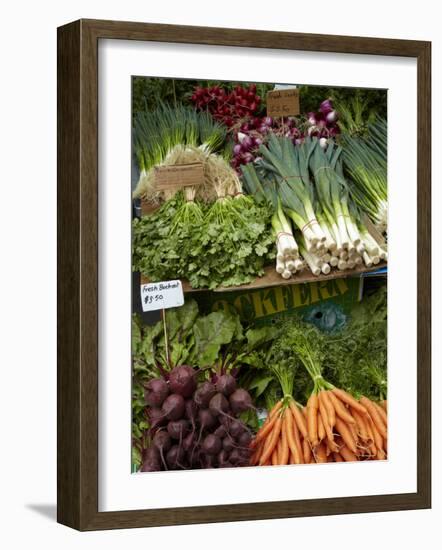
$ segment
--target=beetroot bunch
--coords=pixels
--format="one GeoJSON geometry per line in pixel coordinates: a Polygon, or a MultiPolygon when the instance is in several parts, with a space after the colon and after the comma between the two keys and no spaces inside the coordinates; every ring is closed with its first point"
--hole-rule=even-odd
{"type": "Polygon", "coordinates": [[[256,85],[252,84],[246,87],[237,85],[231,92],[226,90],[220,86],[202,87],[196,87],[191,99],[198,110],[207,110],[215,119],[229,127],[233,126],[239,119],[247,118],[254,115],[259,109],[261,102],[260,96],[256,94],[256,85]]]}
{"type": "Polygon", "coordinates": [[[214,381],[205,381],[198,383],[195,369],[187,365],[180,365],[172,369],[167,380],[160,378],[149,380],[145,390],[145,398],[148,409],[150,428],[151,444],[144,452],[141,472],[151,471],[245,466],[249,464],[251,433],[245,424],[238,418],[239,414],[252,408],[251,398],[247,391],[237,387],[235,378],[229,374],[223,374],[214,381]]]}

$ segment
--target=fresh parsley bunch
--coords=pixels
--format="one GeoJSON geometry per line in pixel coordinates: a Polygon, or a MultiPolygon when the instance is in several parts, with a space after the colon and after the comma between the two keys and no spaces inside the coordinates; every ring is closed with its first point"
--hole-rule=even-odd
{"type": "Polygon", "coordinates": [[[271,224],[271,209],[265,205],[259,205],[250,197],[242,196],[234,197],[228,196],[220,198],[210,205],[198,204],[201,214],[200,223],[195,223],[196,216],[183,215],[183,210],[189,210],[182,193],[167,202],[153,215],[134,220],[133,225],[133,268],[146,276],[153,281],[178,278],[188,279],[193,288],[206,288],[213,289],[220,286],[235,286],[252,282],[255,278],[263,275],[265,266],[275,255],[271,224]]]}

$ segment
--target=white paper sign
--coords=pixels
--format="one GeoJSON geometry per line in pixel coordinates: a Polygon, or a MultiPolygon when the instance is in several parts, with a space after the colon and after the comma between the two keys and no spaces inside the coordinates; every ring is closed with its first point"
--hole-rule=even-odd
{"type": "Polygon", "coordinates": [[[182,306],[184,303],[184,296],[180,279],[171,281],[167,281],[145,284],[141,285],[141,299],[143,312],[182,306]]]}

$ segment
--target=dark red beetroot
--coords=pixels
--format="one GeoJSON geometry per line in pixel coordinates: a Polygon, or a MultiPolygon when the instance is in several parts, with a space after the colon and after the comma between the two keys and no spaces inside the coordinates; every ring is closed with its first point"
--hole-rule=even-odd
{"type": "Polygon", "coordinates": [[[165,417],[169,420],[177,420],[183,417],[185,407],[185,403],[184,399],[181,395],[175,394],[170,394],[165,400],[162,406],[162,412],[165,417]]]}
{"type": "Polygon", "coordinates": [[[224,374],[219,377],[216,383],[216,387],[217,391],[223,394],[224,396],[229,397],[236,389],[236,380],[232,375],[228,374],[224,374]]]}
{"type": "Polygon", "coordinates": [[[205,438],[202,444],[202,451],[208,455],[217,455],[221,451],[222,447],[222,443],[221,439],[217,437],[213,434],[208,434],[205,438]]]}
{"type": "Polygon", "coordinates": [[[223,438],[227,435],[227,431],[225,426],[221,425],[214,431],[214,435],[215,435],[218,437],[223,438]]]}
{"type": "Polygon", "coordinates": [[[167,421],[163,413],[162,409],[158,408],[152,408],[148,410],[148,414],[151,430],[155,430],[160,427],[165,425],[167,421]]]}
{"type": "Polygon", "coordinates": [[[180,395],[185,398],[191,397],[196,388],[196,378],[194,369],[190,366],[186,365],[176,366],[170,373],[169,378],[169,384],[171,392],[180,395]]]}
{"type": "Polygon", "coordinates": [[[240,450],[234,448],[230,454],[229,460],[232,464],[237,465],[244,462],[244,457],[240,450]]]}
{"type": "Polygon", "coordinates": [[[205,381],[196,389],[194,396],[194,400],[197,406],[204,408],[207,408],[211,399],[216,393],[216,388],[211,382],[205,381]]]}
{"type": "Polygon", "coordinates": [[[183,464],[185,457],[185,453],[183,448],[178,445],[173,445],[167,453],[166,458],[167,465],[172,469],[183,468],[183,464]]]}
{"type": "Polygon", "coordinates": [[[144,394],[146,403],[152,407],[161,407],[164,401],[169,394],[169,388],[167,382],[161,378],[150,380],[146,386],[144,394]]]}
{"type": "Polygon", "coordinates": [[[159,451],[155,446],[151,446],[146,450],[144,454],[145,458],[142,466],[140,470],[141,472],[145,472],[160,471],[161,467],[160,455],[159,451]]]}
{"type": "Polygon", "coordinates": [[[170,448],[172,444],[171,438],[167,432],[163,430],[159,430],[155,435],[153,439],[153,444],[159,451],[161,459],[165,469],[167,470],[167,465],[165,459],[165,454],[170,448]]]}
{"type": "Polygon", "coordinates": [[[218,455],[217,460],[218,458],[218,463],[220,466],[229,460],[229,453],[223,449],[218,453],[218,455]]]}
{"type": "Polygon", "coordinates": [[[250,432],[247,430],[242,432],[237,440],[238,441],[238,445],[244,448],[249,448],[250,443],[252,438],[250,432]]]}
{"type": "Polygon", "coordinates": [[[182,440],[188,433],[190,429],[190,425],[189,421],[184,419],[179,419],[181,420],[169,421],[167,428],[168,433],[172,439],[178,440],[182,440]]]}
{"type": "Polygon", "coordinates": [[[187,399],[185,403],[185,417],[190,421],[193,428],[195,428],[195,423],[197,418],[198,408],[196,404],[193,399],[187,399]]]}
{"type": "Polygon", "coordinates": [[[239,388],[230,396],[229,400],[231,409],[234,414],[238,414],[246,411],[253,408],[251,396],[249,394],[246,390],[239,388]]]}
{"type": "Polygon", "coordinates": [[[212,398],[209,403],[209,409],[211,413],[215,416],[226,414],[229,409],[229,403],[225,396],[220,393],[216,393],[212,398]]]}
{"type": "Polygon", "coordinates": [[[205,429],[212,430],[210,429],[216,428],[215,427],[217,423],[216,416],[215,418],[209,410],[210,409],[200,409],[198,413],[198,419],[201,431],[205,429]]]}
{"type": "Polygon", "coordinates": [[[169,450],[172,444],[170,436],[167,431],[161,430],[156,433],[153,439],[153,444],[158,450],[166,452],[169,450]]]}
{"type": "Polygon", "coordinates": [[[216,456],[212,455],[209,455],[205,454],[207,455],[202,455],[201,460],[202,466],[207,469],[210,468],[214,468],[218,465],[217,464],[216,456]]]}
{"type": "Polygon", "coordinates": [[[183,439],[182,446],[185,451],[188,452],[194,447],[196,437],[194,432],[191,432],[183,439]]]}
{"type": "Polygon", "coordinates": [[[234,420],[230,425],[230,427],[229,432],[232,437],[236,439],[237,438],[246,430],[245,426],[241,421],[237,420],[234,420]]]}
{"type": "Polygon", "coordinates": [[[226,436],[223,440],[222,445],[224,450],[229,453],[235,448],[235,443],[231,437],[230,436],[226,436]]]}
{"type": "Polygon", "coordinates": [[[219,417],[219,421],[221,425],[225,427],[227,431],[229,430],[232,419],[228,416],[220,415],[219,417]]]}

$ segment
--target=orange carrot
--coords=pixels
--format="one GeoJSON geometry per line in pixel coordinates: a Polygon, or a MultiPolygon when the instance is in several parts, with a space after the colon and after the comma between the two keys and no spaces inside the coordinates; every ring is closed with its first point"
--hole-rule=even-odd
{"type": "Polygon", "coordinates": [[[296,463],[296,462],[292,452],[290,452],[289,463],[291,465],[297,464],[296,463]]]}
{"type": "Polygon", "coordinates": [[[318,435],[319,441],[323,441],[325,438],[326,433],[325,432],[324,422],[320,411],[317,412],[318,426],[318,435]]]}
{"type": "Polygon", "coordinates": [[[303,451],[303,456],[305,465],[306,464],[310,463],[312,455],[312,453],[310,445],[307,439],[304,439],[302,443],[303,451]]]}
{"type": "Polygon", "coordinates": [[[289,404],[290,409],[294,418],[298,428],[304,438],[306,438],[308,435],[307,429],[307,425],[304,417],[301,411],[293,400],[291,400],[289,404]]]}
{"type": "Polygon", "coordinates": [[[315,458],[317,463],[323,463],[327,462],[327,458],[325,445],[322,441],[315,449],[315,458]]]}
{"type": "Polygon", "coordinates": [[[367,431],[366,423],[364,418],[359,412],[354,409],[351,410],[352,414],[356,422],[356,423],[358,430],[358,434],[362,440],[367,441],[369,438],[367,431]]]}
{"type": "Polygon", "coordinates": [[[281,432],[279,458],[279,462],[282,466],[288,464],[290,449],[288,444],[287,433],[287,426],[286,417],[291,417],[291,413],[288,408],[283,415],[283,422],[281,432]]]}
{"type": "Polygon", "coordinates": [[[332,430],[335,424],[335,417],[336,415],[334,407],[330,399],[328,390],[322,390],[319,394],[319,403],[322,404],[325,409],[326,413],[326,417],[328,418],[328,422],[332,430]]]}
{"type": "Polygon", "coordinates": [[[281,430],[282,423],[282,419],[278,414],[273,429],[269,436],[266,440],[265,448],[259,462],[260,465],[267,461],[271,457],[274,450],[278,442],[281,430]]]}
{"type": "Polygon", "coordinates": [[[331,422],[326,405],[325,404],[323,396],[324,392],[319,392],[319,407],[320,415],[324,428],[327,439],[330,444],[331,449],[334,445],[334,438],[332,430],[333,426],[335,422],[335,418],[333,424],[331,422]]]}
{"type": "Polygon", "coordinates": [[[274,416],[267,424],[262,426],[255,437],[253,441],[255,448],[257,444],[258,444],[265,439],[272,430],[274,426],[278,416],[274,416]]]}
{"type": "Polygon", "coordinates": [[[312,445],[315,446],[319,443],[318,438],[318,399],[316,394],[311,394],[308,400],[307,405],[307,423],[308,437],[312,445]]]}
{"type": "Polygon", "coordinates": [[[273,451],[271,457],[271,462],[272,466],[274,466],[278,465],[278,447],[276,446],[273,451]]]}
{"type": "Polygon", "coordinates": [[[343,462],[344,460],[339,452],[334,452],[333,455],[334,461],[337,462],[343,462]]]}
{"type": "Polygon", "coordinates": [[[363,404],[359,402],[348,393],[341,389],[335,388],[331,392],[343,402],[351,406],[355,409],[362,414],[366,414],[367,410],[363,404]]]}
{"type": "Polygon", "coordinates": [[[334,438],[333,433],[332,435],[333,439],[329,440],[331,439],[327,436],[326,444],[327,448],[327,454],[340,451],[339,450],[339,447],[335,441],[334,438]]]}
{"type": "Polygon", "coordinates": [[[252,446],[254,447],[268,435],[273,428],[276,421],[278,412],[281,408],[282,404],[282,399],[276,403],[276,404],[272,409],[263,425],[260,429],[252,442],[252,446]]]}
{"type": "Polygon", "coordinates": [[[374,421],[370,414],[368,417],[372,433],[373,433],[373,437],[377,450],[381,450],[383,447],[383,439],[382,435],[379,431],[377,426],[374,421]]]}
{"type": "Polygon", "coordinates": [[[377,453],[376,459],[379,460],[385,460],[386,458],[386,454],[383,449],[379,449],[377,453]]]}
{"type": "MultiPolygon", "coordinates": [[[[348,424],[354,424],[355,420],[348,411],[342,401],[339,400],[334,393],[330,392],[329,395],[331,401],[335,410],[336,416],[348,424]]],[[[335,424],[336,426],[336,421],[335,424]]]]}
{"type": "Polygon", "coordinates": [[[384,409],[387,414],[388,414],[388,407],[387,400],[384,400],[380,402],[380,406],[384,409]]]}
{"type": "Polygon", "coordinates": [[[285,419],[285,431],[287,439],[287,443],[293,457],[295,464],[301,464],[301,456],[297,445],[295,439],[295,433],[297,433],[299,437],[298,429],[290,408],[286,410],[285,419]]]}
{"type": "Polygon", "coordinates": [[[344,460],[345,461],[357,461],[357,457],[356,456],[348,447],[344,445],[340,450],[340,453],[344,460]]]}
{"type": "Polygon", "coordinates": [[[298,426],[294,418],[293,419],[293,434],[295,443],[298,453],[300,459],[300,463],[302,464],[304,463],[303,446],[302,448],[301,435],[298,426]]]}
{"type": "Polygon", "coordinates": [[[375,443],[375,439],[371,423],[371,419],[367,416],[368,419],[366,424],[368,436],[369,436],[368,445],[371,455],[372,458],[376,456],[377,452],[377,448],[375,443]]]}
{"type": "Polygon", "coordinates": [[[264,442],[261,442],[256,448],[253,454],[252,453],[251,462],[250,460],[251,465],[257,465],[264,449],[264,442]]]}
{"type": "Polygon", "coordinates": [[[283,400],[281,399],[274,405],[270,412],[268,416],[268,418],[272,418],[281,408],[283,404],[283,400]]]}
{"type": "Polygon", "coordinates": [[[388,424],[387,419],[387,414],[385,410],[377,403],[373,401],[372,402],[373,404],[377,410],[382,420],[385,427],[386,429],[388,424]]]}
{"type": "Polygon", "coordinates": [[[387,437],[387,431],[382,419],[377,409],[372,401],[367,398],[363,396],[361,399],[361,403],[363,403],[367,410],[374,424],[379,432],[383,438],[387,437]]]}
{"type": "Polygon", "coordinates": [[[339,418],[336,418],[336,428],[341,436],[345,444],[355,455],[357,451],[356,444],[354,440],[353,436],[349,428],[346,423],[339,418]]]}
{"type": "Polygon", "coordinates": [[[357,444],[358,440],[358,434],[356,424],[347,424],[348,427],[355,443],[357,444]]]}

